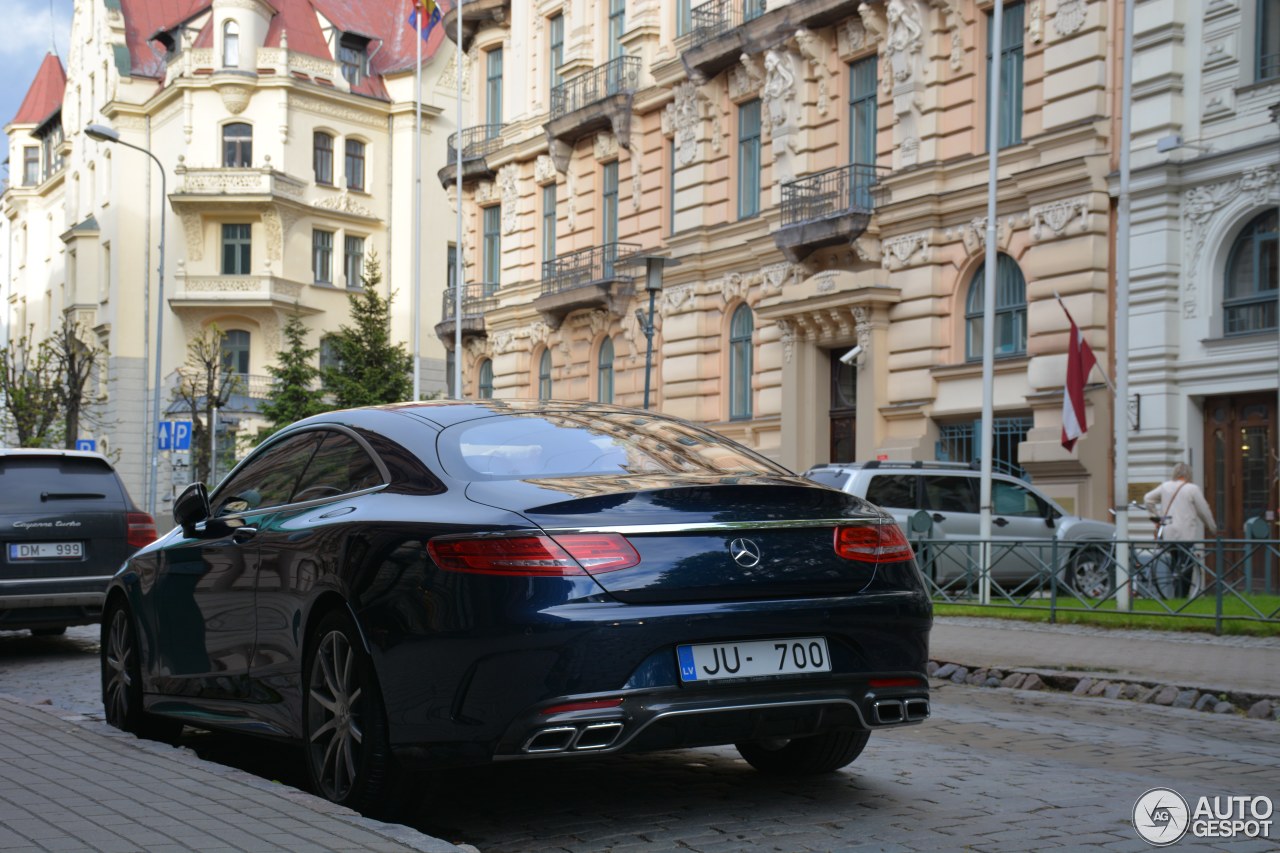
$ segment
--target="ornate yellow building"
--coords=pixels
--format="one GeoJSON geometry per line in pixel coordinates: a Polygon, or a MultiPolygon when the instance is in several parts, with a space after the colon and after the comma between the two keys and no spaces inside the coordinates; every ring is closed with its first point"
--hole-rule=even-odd
{"type": "MultiPolygon", "coordinates": [[[[653,404],[663,411],[699,421],[797,469],[829,460],[975,458],[980,400],[981,300],[987,181],[987,82],[993,60],[1002,69],[996,365],[997,463],[1026,473],[1065,505],[1085,515],[1106,516],[1111,408],[1107,391],[1090,387],[1087,437],[1069,454],[1059,443],[1068,322],[1053,296],[1060,293],[1103,364],[1107,364],[1112,213],[1106,176],[1113,170],[1119,3],[1110,0],[1007,3],[1002,34],[990,32],[990,5],[969,0],[891,0],[884,2],[713,0],[698,5],[654,0],[474,0],[463,7],[469,107],[439,180],[451,192],[458,167],[463,173],[467,296],[461,309],[466,393],[643,403],[648,300],[639,268],[622,263],[633,252],[668,254],[681,264],[667,269],[655,316],[653,404]]],[[[455,327],[450,313],[435,331],[451,349],[455,327]]],[[[453,11],[444,17],[450,39],[456,23],[453,11]]]]}

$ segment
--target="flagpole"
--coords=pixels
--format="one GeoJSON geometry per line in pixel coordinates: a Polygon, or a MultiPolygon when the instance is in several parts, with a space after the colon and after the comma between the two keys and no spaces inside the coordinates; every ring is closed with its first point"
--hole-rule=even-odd
{"type": "Polygon", "coordinates": [[[421,147],[422,133],[421,121],[422,109],[422,30],[425,5],[418,0],[414,0],[418,14],[415,27],[415,38],[417,53],[415,83],[414,192],[414,203],[412,299],[412,329],[413,373],[412,396],[415,401],[421,399],[421,367],[420,363],[421,349],[420,333],[421,293],[422,188],[421,177],[422,155],[421,147]]]}
{"type": "Polygon", "coordinates": [[[1124,17],[1119,168],[1119,188],[1117,208],[1115,353],[1116,373],[1116,397],[1113,404],[1115,461],[1114,478],[1114,500],[1116,504],[1116,607],[1119,612],[1131,610],[1129,578],[1129,521],[1126,507],[1128,502],[1128,405],[1130,262],[1130,166],[1134,9],[1134,0],[1124,0],[1124,17]]]}
{"type": "Polygon", "coordinates": [[[463,108],[462,95],[462,32],[463,0],[457,0],[456,11],[455,71],[456,91],[456,125],[458,145],[456,149],[456,203],[455,300],[454,397],[463,400],[462,373],[463,273],[463,209],[462,152],[461,148],[463,108]]]}
{"type": "Polygon", "coordinates": [[[990,587],[992,520],[992,478],[993,462],[994,354],[996,287],[996,276],[998,265],[997,224],[997,203],[999,152],[1000,102],[999,98],[1002,66],[1003,0],[995,0],[992,19],[991,56],[989,90],[989,122],[987,143],[989,163],[986,233],[984,264],[984,292],[982,350],[982,382],[980,512],[980,552],[979,604],[990,604],[990,587]]]}
{"type": "MultiPolygon", "coordinates": [[[[1108,388],[1114,396],[1116,393],[1116,388],[1111,379],[1100,363],[1095,360],[1094,366],[1099,372],[1108,388]]],[[[1072,326],[1075,326],[1074,320],[1063,300],[1059,293],[1055,290],[1054,295],[1060,306],[1063,310],[1072,326]]]]}

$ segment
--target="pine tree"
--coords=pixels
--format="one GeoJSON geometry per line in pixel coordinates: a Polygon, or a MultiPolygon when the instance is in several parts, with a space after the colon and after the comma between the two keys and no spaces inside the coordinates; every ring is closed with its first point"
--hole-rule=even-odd
{"type": "Polygon", "coordinates": [[[318,349],[305,347],[306,328],[295,306],[295,312],[290,316],[283,329],[285,348],[276,353],[276,365],[266,369],[273,379],[271,398],[261,403],[261,414],[269,423],[258,430],[256,443],[260,443],[280,429],[294,422],[328,410],[324,390],[318,387],[319,368],[313,363],[318,349]]]}
{"type": "Polygon", "coordinates": [[[322,373],[324,387],[333,397],[335,408],[347,408],[400,402],[408,399],[412,392],[412,358],[402,343],[393,344],[390,335],[390,300],[381,296],[378,290],[382,280],[379,261],[372,252],[366,262],[362,290],[349,294],[352,324],[343,326],[331,337],[338,366],[325,368],[322,373]]]}

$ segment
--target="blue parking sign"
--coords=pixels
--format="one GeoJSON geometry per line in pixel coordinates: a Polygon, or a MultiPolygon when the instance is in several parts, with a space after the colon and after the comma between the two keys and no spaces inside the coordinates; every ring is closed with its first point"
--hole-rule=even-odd
{"type": "Polygon", "coordinates": [[[157,450],[168,450],[172,449],[172,423],[168,421],[162,421],[157,424],[157,450]]]}
{"type": "Polygon", "coordinates": [[[96,451],[96,440],[92,439],[77,439],[75,447],[76,451],[85,451],[92,452],[96,451]]]}
{"type": "Polygon", "coordinates": [[[189,451],[191,446],[192,426],[192,421],[172,421],[172,449],[178,451],[189,451]]]}

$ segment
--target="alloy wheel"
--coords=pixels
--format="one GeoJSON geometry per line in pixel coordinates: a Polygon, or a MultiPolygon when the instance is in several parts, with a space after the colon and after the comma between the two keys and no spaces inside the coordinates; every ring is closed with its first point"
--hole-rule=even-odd
{"type": "Polygon", "coordinates": [[[129,692],[133,685],[133,679],[130,670],[135,652],[128,613],[122,608],[116,608],[113,613],[108,632],[105,654],[104,704],[107,721],[119,728],[126,728],[130,710],[129,692]]]}
{"type": "Polygon", "coordinates": [[[363,698],[359,659],[347,636],[342,631],[334,630],[324,635],[317,646],[312,662],[307,702],[309,751],[316,779],[327,798],[338,802],[346,800],[357,780],[364,745],[363,698]]]}

